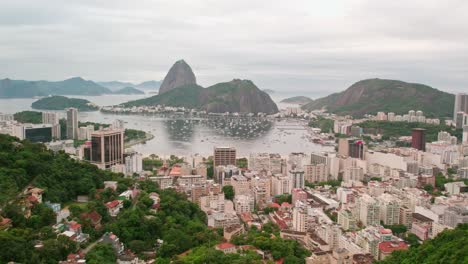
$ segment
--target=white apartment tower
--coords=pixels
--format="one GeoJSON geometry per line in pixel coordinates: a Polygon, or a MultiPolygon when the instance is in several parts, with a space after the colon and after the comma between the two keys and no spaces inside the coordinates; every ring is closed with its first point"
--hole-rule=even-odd
{"type": "Polygon", "coordinates": [[[300,201],[297,201],[293,209],[293,219],[292,223],[294,232],[295,231],[302,232],[306,232],[307,230],[307,222],[308,218],[307,205],[300,201]]]}
{"type": "Polygon", "coordinates": [[[67,139],[78,139],[78,110],[75,108],[67,108],[66,110],[67,118],[66,127],[67,135],[67,139]]]}
{"type": "Polygon", "coordinates": [[[359,218],[359,219],[365,227],[366,226],[373,225],[377,225],[379,224],[380,216],[380,210],[378,202],[372,197],[366,194],[364,194],[359,198],[357,203],[357,207],[359,218]]]}

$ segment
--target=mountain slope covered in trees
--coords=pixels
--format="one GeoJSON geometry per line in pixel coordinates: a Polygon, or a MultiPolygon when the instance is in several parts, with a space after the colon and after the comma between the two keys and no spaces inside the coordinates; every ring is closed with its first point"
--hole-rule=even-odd
{"type": "Polygon", "coordinates": [[[303,109],[310,110],[325,109],[329,112],[342,115],[362,116],[365,114],[375,114],[380,111],[387,112],[393,112],[397,114],[404,114],[411,110],[422,110],[427,117],[452,117],[454,104],[454,95],[449,93],[444,92],[423,84],[411,83],[396,80],[378,79],[368,79],[357,82],[344,91],[339,93],[335,93],[325,97],[317,99],[303,106],[303,109]]]}

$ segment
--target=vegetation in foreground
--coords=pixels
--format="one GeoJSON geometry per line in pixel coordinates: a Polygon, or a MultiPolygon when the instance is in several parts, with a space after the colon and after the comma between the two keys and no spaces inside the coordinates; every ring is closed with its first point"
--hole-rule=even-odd
{"type": "Polygon", "coordinates": [[[453,230],[446,230],[433,239],[425,241],[422,245],[415,245],[406,251],[396,251],[384,260],[379,262],[381,264],[406,264],[419,263],[423,264],[436,263],[445,263],[449,264],[468,263],[468,224],[462,224],[453,230]]]}

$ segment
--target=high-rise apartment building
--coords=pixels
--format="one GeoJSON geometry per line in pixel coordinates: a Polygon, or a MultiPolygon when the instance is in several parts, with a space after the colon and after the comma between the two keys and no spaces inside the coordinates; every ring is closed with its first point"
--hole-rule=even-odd
{"type": "Polygon", "coordinates": [[[463,128],[462,143],[463,144],[468,144],[468,125],[465,125],[463,128]]]}
{"type": "Polygon", "coordinates": [[[70,139],[78,139],[78,110],[75,108],[68,108],[66,109],[67,119],[66,124],[67,138],[70,139]]]}
{"type": "Polygon", "coordinates": [[[307,227],[308,214],[307,209],[308,211],[306,204],[299,201],[297,201],[293,209],[293,219],[292,224],[294,232],[295,231],[302,232],[306,232],[308,225],[307,227]]]}
{"type": "Polygon", "coordinates": [[[312,183],[319,182],[327,181],[328,180],[329,170],[327,165],[325,164],[317,164],[315,165],[305,165],[303,166],[304,170],[304,176],[305,180],[312,183]]]}
{"type": "Polygon", "coordinates": [[[287,194],[291,193],[292,188],[291,187],[291,180],[288,176],[284,176],[280,174],[279,174],[272,176],[271,180],[272,184],[271,192],[272,196],[287,194]]]}
{"type": "Polygon", "coordinates": [[[261,171],[264,170],[269,171],[273,174],[281,173],[282,172],[282,168],[283,160],[279,154],[261,153],[252,153],[249,158],[248,165],[249,170],[257,171],[261,171]]]}
{"type": "Polygon", "coordinates": [[[467,114],[468,114],[468,94],[462,93],[460,93],[455,95],[455,100],[453,118],[454,122],[456,122],[457,113],[459,112],[463,112],[467,114]]]}
{"type": "Polygon", "coordinates": [[[214,150],[214,163],[213,165],[215,169],[217,166],[236,165],[236,149],[232,147],[215,147],[214,150]]]}
{"type": "Polygon", "coordinates": [[[455,124],[456,128],[460,129],[464,127],[466,125],[468,125],[468,113],[462,112],[461,111],[457,113],[455,119],[455,124]]]}
{"type": "Polygon", "coordinates": [[[59,117],[58,113],[54,112],[42,112],[42,123],[52,125],[52,138],[55,139],[61,139],[61,128],[59,122],[59,117]]]}
{"type": "Polygon", "coordinates": [[[405,225],[409,231],[411,229],[412,219],[412,213],[413,213],[411,209],[405,206],[400,206],[399,213],[399,224],[405,225]]]}
{"type": "Polygon", "coordinates": [[[349,157],[361,159],[364,159],[365,148],[365,144],[364,141],[358,139],[344,138],[340,138],[338,144],[338,154],[342,156],[343,157],[349,157]]]}
{"type": "Polygon", "coordinates": [[[113,165],[120,164],[124,164],[124,131],[119,129],[107,129],[105,130],[99,130],[92,133],[91,138],[91,152],[90,158],[91,162],[97,165],[101,168],[108,168],[113,165]]]}
{"type": "Polygon", "coordinates": [[[291,179],[292,186],[291,186],[294,190],[294,188],[298,188],[303,189],[305,186],[304,171],[302,170],[292,170],[290,171],[289,172],[289,176],[291,179]]]}
{"type": "Polygon", "coordinates": [[[125,153],[125,174],[127,175],[131,175],[134,173],[138,173],[143,171],[143,158],[141,153],[138,153],[134,151],[130,151],[132,152],[125,153]]]}
{"type": "Polygon", "coordinates": [[[298,170],[303,170],[303,166],[309,164],[311,164],[311,160],[310,156],[304,153],[300,152],[298,153],[291,153],[288,157],[288,169],[291,170],[297,169],[298,170]]]}
{"type": "Polygon", "coordinates": [[[414,148],[420,150],[425,151],[426,145],[426,130],[421,128],[414,128],[412,131],[412,148],[414,148]]]}
{"type": "Polygon", "coordinates": [[[383,194],[377,198],[379,203],[380,211],[380,220],[386,225],[395,225],[399,224],[400,219],[400,204],[397,199],[396,199],[391,195],[384,193],[386,194],[383,194]]]}
{"type": "Polygon", "coordinates": [[[366,194],[364,194],[358,199],[357,208],[359,215],[359,219],[365,227],[366,226],[373,225],[377,225],[379,224],[380,214],[379,205],[377,201],[372,197],[366,194]]]}

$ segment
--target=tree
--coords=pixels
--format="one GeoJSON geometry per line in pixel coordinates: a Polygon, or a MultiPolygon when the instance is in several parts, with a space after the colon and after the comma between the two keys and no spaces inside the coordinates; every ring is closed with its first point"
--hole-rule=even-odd
{"type": "Polygon", "coordinates": [[[434,187],[430,184],[425,184],[427,185],[423,185],[425,186],[423,187],[425,191],[429,192],[427,193],[432,193],[434,189],[434,187]]]}
{"type": "Polygon", "coordinates": [[[414,234],[409,234],[408,237],[412,240],[409,250],[403,251],[395,251],[389,256],[379,263],[384,264],[411,263],[466,263],[468,258],[468,224],[460,224],[453,230],[445,230],[433,239],[424,241],[424,244],[419,245],[417,238],[414,234]]]}
{"type": "Polygon", "coordinates": [[[418,237],[414,234],[412,233],[410,233],[406,236],[405,240],[410,246],[415,247],[419,246],[419,241],[420,241],[418,237]]]}
{"type": "Polygon", "coordinates": [[[401,224],[396,224],[398,225],[382,225],[386,228],[391,229],[393,234],[397,235],[406,233],[407,232],[407,228],[406,226],[401,224]]]}
{"type": "Polygon", "coordinates": [[[147,249],[148,247],[148,246],[144,241],[138,240],[134,240],[130,242],[129,245],[128,245],[131,250],[136,253],[139,253],[147,249]]]}
{"type": "Polygon", "coordinates": [[[239,168],[247,168],[248,166],[248,162],[247,158],[240,158],[236,160],[236,166],[239,168]]]}
{"type": "Polygon", "coordinates": [[[288,194],[284,194],[279,196],[276,198],[278,204],[282,204],[284,202],[292,203],[292,195],[288,194]]]}
{"type": "Polygon", "coordinates": [[[225,199],[227,199],[232,201],[235,196],[235,192],[233,186],[229,185],[225,185],[227,186],[223,186],[222,191],[224,194],[225,199]]]}
{"type": "Polygon", "coordinates": [[[112,245],[105,243],[99,243],[92,249],[87,253],[86,257],[87,263],[92,264],[111,264],[116,263],[117,259],[113,248],[112,245]]]}

